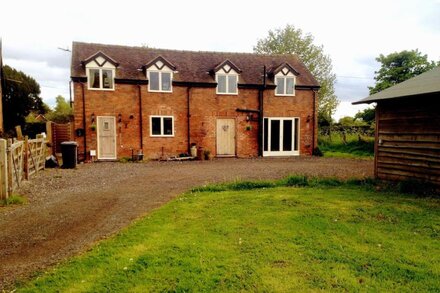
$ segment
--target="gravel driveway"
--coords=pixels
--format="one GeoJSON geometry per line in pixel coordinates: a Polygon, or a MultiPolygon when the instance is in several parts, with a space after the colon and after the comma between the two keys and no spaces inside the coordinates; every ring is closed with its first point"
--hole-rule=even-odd
{"type": "Polygon", "coordinates": [[[16,280],[29,277],[34,273],[56,263],[65,258],[86,250],[95,242],[116,232],[134,220],[192,187],[208,183],[226,181],[237,179],[273,179],[283,177],[293,173],[326,176],[337,176],[343,178],[373,176],[373,161],[364,160],[326,158],[301,158],[283,159],[224,159],[211,161],[177,162],[119,163],[99,163],[80,165],[75,170],[49,169],[36,175],[31,181],[24,184],[19,192],[29,198],[29,203],[24,206],[0,208],[0,290],[7,288],[16,280]]]}

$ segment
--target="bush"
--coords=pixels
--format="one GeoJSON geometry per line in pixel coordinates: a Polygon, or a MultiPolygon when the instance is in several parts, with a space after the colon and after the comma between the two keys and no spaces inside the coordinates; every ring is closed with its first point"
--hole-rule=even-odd
{"type": "Polygon", "coordinates": [[[304,187],[309,185],[309,182],[307,176],[301,175],[291,175],[286,178],[285,185],[288,186],[304,187]]]}

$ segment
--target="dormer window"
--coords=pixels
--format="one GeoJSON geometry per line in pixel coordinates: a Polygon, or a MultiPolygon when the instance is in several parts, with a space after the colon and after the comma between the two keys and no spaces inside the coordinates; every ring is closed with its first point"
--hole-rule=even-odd
{"type": "Polygon", "coordinates": [[[276,95],[285,96],[294,96],[295,94],[295,77],[280,76],[276,76],[278,77],[275,77],[276,91],[276,95]]]}
{"type": "Polygon", "coordinates": [[[172,64],[163,57],[159,56],[144,66],[146,70],[148,82],[148,92],[172,92],[172,84],[173,74],[176,68],[172,64]]]}
{"type": "Polygon", "coordinates": [[[85,64],[86,72],[88,83],[88,90],[114,90],[114,81],[116,68],[119,64],[102,52],[98,52],[85,60],[82,64],[85,64]]]}
{"type": "Polygon", "coordinates": [[[276,86],[275,93],[276,96],[295,96],[295,91],[296,77],[299,73],[294,70],[289,64],[284,64],[274,71],[274,82],[276,86]]]}
{"type": "Polygon", "coordinates": [[[238,77],[241,70],[230,61],[226,60],[214,69],[216,77],[217,87],[216,92],[217,94],[238,95],[238,77]]]}

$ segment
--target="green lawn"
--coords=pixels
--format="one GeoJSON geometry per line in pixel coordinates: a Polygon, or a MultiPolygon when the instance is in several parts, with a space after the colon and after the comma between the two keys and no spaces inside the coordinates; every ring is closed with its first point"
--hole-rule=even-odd
{"type": "Polygon", "coordinates": [[[315,188],[277,187],[237,191],[201,192],[188,193],[165,205],[109,240],[103,241],[82,256],[76,257],[29,282],[18,287],[18,292],[53,292],[57,291],[78,292],[93,292],[204,291],[276,291],[281,292],[326,290],[349,291],[404,291],[411,292],[440,290],[440,200],[387,193],[376,193],[361,187],[345,186],[315,188]]]}
{"type": "Polygon", "coordinates": [[[362,136],[360,141],[358,134],[346,134],[346,142],[344,142],[340,133],[334,133],[331,138],[327,136],[320,135],[318,139],[318,144],[320,149],[323,153],[325,157],[333,157],[356,158],[364,158],[369,159],[374,157],[374,137],[362,136]]]}

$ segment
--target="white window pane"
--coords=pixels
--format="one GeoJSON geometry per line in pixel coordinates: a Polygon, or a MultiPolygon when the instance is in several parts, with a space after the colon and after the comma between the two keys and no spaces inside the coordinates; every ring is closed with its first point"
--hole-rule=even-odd
{"type": "Polygon", "coordinates": [[[153,117],[151,118],[152,128],[152,134],[155,135],[161,135],[161,118],[159,117],[153,117]]]}
{"type": "Polygon", "coordinates": [[[99,69],[89,69],[89,87],[92,88],[100,88],[100,82],[99,73],[99,69]]]}
{"type": "Polygon", "coordinates": [[[219,75],[217,79],[218,85],[218,89],[216,90],[220,93],[226,93],[226,76],[224,75],[219,75]]]}
{"type": "Polygon", "coordinates": [[[233,75],[229,75],[231,76],[228,76],[228,93],[237,93],[237,76],[233,75]]]}
{"type": "Polygon", "coordinates": [[[162,73],[162,91],[170,91],[171,89],[171,73],[162,73]]]}
{"type": "Polygon", "coordinates": [[[113,77],[112,70],[102,70],[103,80],[103,88],[112,89],[113,87],[113,77]]]}
{"type": "Polygon", "coordinates": [[[149,72],[149,86],[150,90],[153,90],[158,91],[159,89],[159,72],[149,72]]]}
{"type": "Polygon", "coordinates": [[[294,93],[294,78],[286,78],[286,94],[291,95],[295,94],[294,93]]]}
{"type": "Polygon", "coordinates": [[[275,82],[277,87],[276,88],[276,93],[280,95],[285,94],[284,83],[284,78],[280,77],[278,77],[277,79],[276,77],[276,82],[275,82]]]}
{"type": "Polygon", "coordinates": [[[174,118],[169,117],[165,117],[164,119],[163,117],[164,133],[162,134],[167,135],[173,135],[173,124],[172,119],[174,118]]]}

